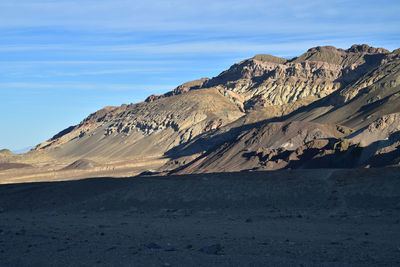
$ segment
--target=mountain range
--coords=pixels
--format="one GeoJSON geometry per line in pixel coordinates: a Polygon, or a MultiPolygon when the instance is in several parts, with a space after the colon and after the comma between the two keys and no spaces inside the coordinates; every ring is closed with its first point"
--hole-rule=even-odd
{"type": "Polygon", "coordinates": [[[153,172],[171,174],[268,170],[302,168],[344,168],[398,166],[400,161],[400,48],[391,52],[382,48],[375,48],[364,44],[352,46],[346,50],[328,46],[313,47],[298,57],[288,59],[262,54],[235,64],[215,77],[188,82],[163,95],[151,95],[145,101],[134,104],[124,104],[118,107],[106,107],[91,114],[80,123],[63,130],[48,140],[39,144],[28,153],[20,157],[14,156],[17,161],[31,162],[52,161],[68,163],[85,160],[102,164],[133,159],[160,158],[165,160],[162,166],[157,166],[153,172]]]}

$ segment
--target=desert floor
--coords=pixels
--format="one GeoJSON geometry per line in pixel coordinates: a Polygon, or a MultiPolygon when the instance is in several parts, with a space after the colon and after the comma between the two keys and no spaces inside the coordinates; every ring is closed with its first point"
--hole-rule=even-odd
{"type": "Polygon", "coordinates": [[[400,266],[400,170],[394,168],[380,169],[327,170],[296,170],[187,175],[183,176],[115,178],[96,178],[72,181],[9,184],[0,186],[0,266],[279,266],[400,266]]]}

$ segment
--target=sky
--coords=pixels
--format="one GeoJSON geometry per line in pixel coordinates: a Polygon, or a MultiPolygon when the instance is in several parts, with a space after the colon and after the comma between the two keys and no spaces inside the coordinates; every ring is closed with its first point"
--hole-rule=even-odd
{"type": "Polygon", "coordinates": [[[261,0],[221,0],[173,1],[111,0],[0,0],[0,112],[1,116],[0,137],[0,149],[7,148],[14,151],[35,145],[48,139],[68,126],[77,124],[91,113],[105,106],[116,106],[143,101],[148,95],[164,93],[185,82],[204,77],[214,77],[234,63],[261,53],[290,58],[300,55],[310,48],[319,45],[331,45],[341,48],[347,48],[354,44],[367,44],[392,50],[400,47],[400,4],[399,0],[363,1],[328,0],[324,1],[298,0],[273,1],[261,0]]]}

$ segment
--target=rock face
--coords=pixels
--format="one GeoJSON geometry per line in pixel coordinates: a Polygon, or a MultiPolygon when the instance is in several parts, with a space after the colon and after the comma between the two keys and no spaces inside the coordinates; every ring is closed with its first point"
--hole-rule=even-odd
{"type": "Polygon", "coordinates": [[[396,135],[400,132],[400,113],[394,113],[392,114],[384,115],[366,127],[355,133],[347,138],[353,143],[358,143],[362,146],[368,146],[375,142],[382,140],[388,140],[396,135]]]}
{"type": "Polygon", "coordinates": [[[381,48],[375,48],[364,45],[354,45],[350,49],[344,50],[329,46],[311,48],[304,54],[299,57],[288,60],[267,55],[258,55],[252,58],[233,65],[229,70],[223,72],[218,76],[208,81],[206,81],[204,87],[222,86],[226,90],[232,91],[240,94],[243,98],[244,106],[247,110],[257,104],[264,106],[273,105],[282,105],[294,102],[310,97],[314,99],[324,97],[356,80],[369,71],[380,65],[390,52],[381,48]]]}
{"type": "Polygon", "coordinates": [[[186,83],[163,95],[151,95],[144,102],[116,107],[106,107],[90,115],[78,125],[67,128],[45,142],[39,144],[31,154],[43,153],[57,159],[76,159],[87,158],[97,162],[151,156],[162,156],[172,158],[164,169],[187,172],[227,171],[251,169],[269,169],[288,168],[374,166],[372,162],[379,153],[394,155],[390,164],[396,164],[396,140],[384,151],[384,147],[365,149],[383,139],[397,140],[399,116],[390,114],[400,112],[400,54],[397,50],[390,52],[381,48],[374,48],[367,45],[354,45],[346,50],[328,46],[311,48],[301,56],[291,59],[280,58],[268,55],[259,55],[236,64],[212,79],[205,78],[186,83]]]}
{"type": "Polygon", "coordinates": [[[249,131],[245,130],[237,136],[234,140],[230,140],[200,157],[186,166],[177,170],[179,174],[210,172],[223,172],[249,170],[273,170],[285,168],[344,168],[398,166],[400,162],[400,114],[396,113],[383,116],[366,127],[354,133],[351,129],[336,125],[325,125],[309,122],[291,122],[287,124],[277,123],[267,123],[249,131]]]}
{"type": "Polygon", "coordinates": [[[304,145],[310,148],[323,147],[339,137],[343,137],[346,132],[339,126],[324,125],[310,122],[304,122],[297,121],[287,123],[279,122],[275,122],[260,124],[256,127],[250,130],[244,130],[234,139],[226,142],[217,148],[204,155],[179,172],[181,173],[216,172],[221,171],[239,171],[245,169],[278,169],[288,166],[289,162],[298,160],[297,156],[304,150],[304,145]]]}

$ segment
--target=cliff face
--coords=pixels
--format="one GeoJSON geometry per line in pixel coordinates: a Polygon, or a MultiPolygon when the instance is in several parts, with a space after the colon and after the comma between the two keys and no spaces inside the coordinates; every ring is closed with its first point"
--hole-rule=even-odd
{"type": "Polygon", "coordinates": [[[176,158],[201,154],[216,150],[221,151],[207,158],[211,165],[196,163],[200,166],[220,168],[229,160],[229,155],[233,155],[239,169],[245,166],[260,167],[256,162],[254,166],[240,161],[246,158],[239,152],[251,148],[249,153],[255,153],[262,156],[264,167],[278,168],[290,166],[280,161],[272,167],[271,159],[281,159],[277,155],[289,150],[296,150],[298,154],[291,157],[299,159],[305,150],[320,148],[322,142],[326,147],[324,151],[335,151],[331,140],[345,137],[366,127],[380,117],[390,113],[400,112],[400,54],[397,49],[391,53],[385,49],[370,47],[366,45],[355,45],[346,50],[334,48],[329,46],[312,48],[297,58],[285,59],[267,55],[259,55],[236,64],[216,77],[209,79],[205,78],[186,83],[163,95],[151,95],[144,102],[116,107],[106,107],[90,115],[78,125],[65,129],[47,141],[38,145],[33,153],[40,151],[56,158],[91,158],[102,161],[148,156],[165,156],[176,158]],[[276,156],[265,157],[267,152],[276,156]],[[261,142],[252,140],[252,138],[265,140],[261,142]],[[305,147],[310,141],[314,143],[305,147]],[[293,143],[296,148],[289,147],[293,143]]]}
{"type": "Polygon", "coordinates": [[[283,105],[301,100],[309,97],[316,99],[324,97],[358,79],[366,73],[371,70],[382,64],[391,52],[381,48],[375,48],[364,45],[354,45],[350,49],[344,50],[328,46],[311,48],[305,53],[299,57],[289,60],[274,57],[267,55],[258,55],[252,58],[233,65],[229,70],[223,72],[218,76],[210,80],[205,82],[204,87],[222,86],[226,90],[232,91],[240,94],[243,98],[243,104],[246,109],[250,109],[261,102],[261,106],[270,106],[283,105]]]}

